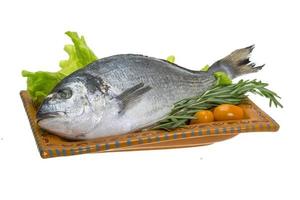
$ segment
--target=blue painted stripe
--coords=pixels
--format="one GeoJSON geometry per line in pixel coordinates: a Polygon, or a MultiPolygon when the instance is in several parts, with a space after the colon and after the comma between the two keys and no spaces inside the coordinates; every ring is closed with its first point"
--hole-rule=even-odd
{"type": "Polygon", "coordinates": [[[68,155],[66,153],[66,150],[64,149],[62,149],[62,155],[64,156],[68,155]]]}
{"type": "Polygon", "coordinates": [[[88,153],[92,152],[90,151],[90,147],[89,144],[86,148],[86,152],[88,153]]]}
{"type": "Polygon", "coordinates": [[[198,131],[198,135],[201,136],[202,134],[202,130],[200,128],[198,131]]]}
{"type": "Polygon", "coordinates": [[[223,133],[226,134],[227,132],[227,131],[226,127],[223,127],[223,133]]]}
{"type": "Polygon", "coordinates": [[[191,135],[191,136],[195,136],[194,128],[193,130],[192,128],[191,135]]]}
{"type": "Polygon", "coordinates": [[[234,127],[231,127],[230,130],[231,133],[234,133],[234,127]]]}
{"type": "Polygon", "coordinates": [[[127,141],[127,145],[130,146],[131,144],[131,140],[129,138],[127,141]]]}
{"type": "Polygon", "coordinates": [[[56,155],[59,156],[60,156],[60,152],[57,148],[55,151],[56,151],[56,155]]]}
{"type": "Polygon", "coordinates": [[[157,142],[161,141],[160,140],[159,136],[157,136],[156,139],[157,142]]]}
{"type": "Polygon", "coordinates": [[[177,133],[174,133],[173,138],[176,139],[177,139],[177,133]]]}
{"type": "Polygon", "coordinates": [[[239,125],[237,128],[237,132],[240,133],[241,133],[241,127],[239,125]]]}
{"type": "Polygon", "coordinates": [[[78,149],[78,153],[81,154],[82,152],[82,147],[79,147],[78,149]]]}
{"type": "Polygon", "coordinates": [[[96,144],[96,151],[100,151],[100,147],[99,144],[96,144]]]}
{"type": "Polygon", "coordinates": [[[186,138],[186,133],[184,132],[182,132],[182,138],[186,138]]]}
{"type": "Polygon", "coordinates": [[[116,140],[115,143],[116,148],[119,148],[120,146],[120,144],[118,140],[116,140]]]}
{"type": "Polygon", "coordinates": [[[109,150],[110,148],[110,146],[107,142],[105,145],[105,150],[109,150]]]}
{"type": "Polygon", "coordinates": [[[211,135],[209,134],[211,133],[209,128],[207,128],[206,133],[207,135],[211,135]]]}
{"type": "Polygon", "coordinates": [[[166,133],[164,136],[165,140],[168,140],[169,138],[168,134],[166,133]]]}
{"type": "Polygon", "coordinates": [[[72,147],[70,150],[70,154],[73,155],[76,153],[74,151],[72,147]]]}
{"type": "Polygon", "coordinates": [[[214,133],[217,134],[219,133],[219,128],[215,128],[214,133]]]}
{"type": "Polygon", "coordinates": [[[48,153],[50,157],[53,157],[53,153],[52,150],[48,150],[48,153]]]}
{"type": "Polygon", "coordinates": [[[260,129],[263,129],[263,127],[264,129],[263,124],[261,124],[259,125],[260,129]]]}

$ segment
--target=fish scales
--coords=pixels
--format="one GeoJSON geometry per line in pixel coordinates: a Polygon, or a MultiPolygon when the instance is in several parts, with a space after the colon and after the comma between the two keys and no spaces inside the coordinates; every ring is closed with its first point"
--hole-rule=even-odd
{"type": "Polygon", "coordinates": [[[214,85],[215,80],[213,73],[217,71],[221,71],[225,72],[232,78],[245,74],[258,71],[262,67],[255,67],[249,60],[249,55],[254,47],[250,46],[233,52],[228,56],[214,63],[207,72],[195,71],[190,70],[164,60],[141,55],[129,54],[117,55],[104,58],[96,61],[73,73],[61,81],[53,90],[40,107],[37,116],[39,125],[50,132],[69,139],[82,140],[114,135],[122,134],[138,130],[156,123],[165,117],[171,111],[173,104],[182,99],[201,94],[214,85]]]}

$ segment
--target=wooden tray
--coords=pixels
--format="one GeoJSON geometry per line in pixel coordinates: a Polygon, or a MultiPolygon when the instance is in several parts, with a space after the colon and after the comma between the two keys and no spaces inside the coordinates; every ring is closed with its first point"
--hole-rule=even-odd
{"type": "Polygon", "coordinates": [[[70,141],[48,133],[44,130],[40,129],[36,122],[36,109],[33,105],[29,95],[26,91],[21,91],[20,94],[34,135],[38,149],[42,158],[46,158],[62,156],[67,156],[87,153],[120,151],[160,149],[173,148],[188,147],[206,145],[225,140],[244,132],[273,132],[279,130],[279,125],[269,116],[259,108],[249,99],[243,102],[240,106],[244,109],[247,119],[226,121],[213,122],[194,125],[190,125],[185,128],[180,128],[170,132],[164,131],[148,131],[134,132],[118,136],[113,136],[85,141],[70,141]]]}

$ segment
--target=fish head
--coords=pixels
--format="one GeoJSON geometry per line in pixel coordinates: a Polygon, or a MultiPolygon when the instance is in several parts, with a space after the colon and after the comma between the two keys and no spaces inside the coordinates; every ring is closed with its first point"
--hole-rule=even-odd
{"type": "Polygon", "coordinates": [[[44,129],[50,132],[68,139],[79,139],[86,134],[93,128],[102,117],[101,115],[105,102],[103,97],[102,99],[102,94],[95,89],[91,91],[92,87],[85,77],[78,77],[74,78],[70,77],[71,78],[66,78],[57,85],[54,89],[45,99],[38,110],[36,117],[39,126],[44,129]]]}

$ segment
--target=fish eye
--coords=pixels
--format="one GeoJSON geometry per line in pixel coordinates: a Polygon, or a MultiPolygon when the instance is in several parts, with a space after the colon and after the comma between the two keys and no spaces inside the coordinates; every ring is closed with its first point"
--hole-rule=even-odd
{"type": "Polygon", "coordinates": [[[72,90],[69,88],[66,88],[59,90],[58,93],[60,97],[64,99],[68,99],[71,98],[72,94],[72,90]]]}

